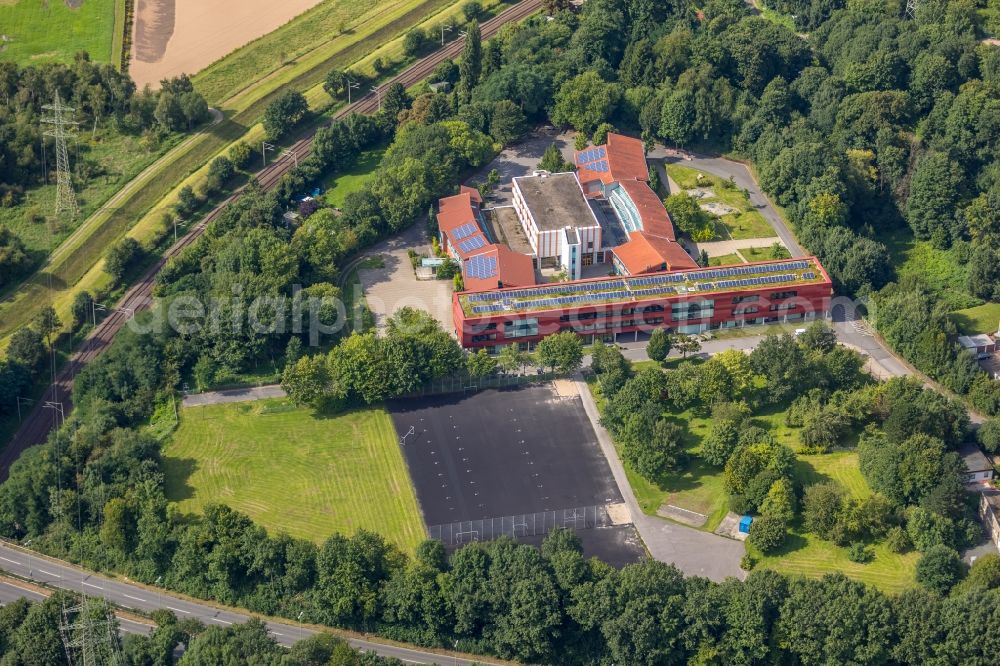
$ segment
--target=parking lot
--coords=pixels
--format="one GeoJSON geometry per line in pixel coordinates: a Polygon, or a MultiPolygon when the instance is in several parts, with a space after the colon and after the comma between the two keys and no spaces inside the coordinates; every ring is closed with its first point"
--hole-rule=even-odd
{"type": "Polygon", "coordinates": [[[587,552],[615,565],[640,559],[645,553],[632,525],[616,525],[606,509],[623,501],[578,396],[560,395],[550,383],[509,390],[489,390],[398,401],[389,407],[416,490],[422,513],[431,535],[451,545],[508,534],[528,543],[538,543],[552,527],[577,528],[587,552]]]}

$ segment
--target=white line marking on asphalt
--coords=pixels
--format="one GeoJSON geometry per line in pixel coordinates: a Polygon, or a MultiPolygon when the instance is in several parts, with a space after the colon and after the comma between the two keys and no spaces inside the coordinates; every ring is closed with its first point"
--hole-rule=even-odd
{"type": "Polygon", "coordinates": [[[190,614],[190,611],[184,610],[168,606],[166,608],[173,611],[188,614],[190,614]]]}
{"type": "Polygon", "coordinates": [[[133,596],[126,594],[123,593],[123,596],[130,599],[137,601],[144,602],[145,604],[146,600],[133,596]]]}
{"type": "Polygon", "coordinates": [[[52,576],[59,578],[59,574],[57,574],[41,569],[37,569],[38,572],[45,575],[52,576]]]}
{"type": "Polygon", "coordinates": [[[214,618],[208,618],[214,621],[222,623],[228,625],[232,625],[233,623],[228,621],[212,617],[214,618]]]}
{"type": "Polygon", "coordinates": [[[89,587],[97,589],[102,589],[103,591],[103,587],[99,585],[94,584],[84,581],[82,584],[89,587]]]}
{"type": "Polygon", "coordinates": [[[0,556],[0,560],[1,559],[7,562],[15,564],[23,564],[19,562],[5,557],[0,556]]]}

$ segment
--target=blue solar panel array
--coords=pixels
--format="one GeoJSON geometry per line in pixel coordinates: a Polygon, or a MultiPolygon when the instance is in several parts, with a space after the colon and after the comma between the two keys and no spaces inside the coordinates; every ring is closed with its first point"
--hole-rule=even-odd
{"type": "Polygon", "coordinates": [[[784,274],[780,275],[776,275],[746,278],[737,280],[726,280],[718,282],[716,286],[719,288],[724,288],[754,286],[761,286],[783,282],[792,281],[798,279],[798,275],[794,274],[784,274]]]}
{"type": "Polygon", "coordinates": [[[466,263],[466,274],[469,276],[482,279],[494,277],[497,275],[497,257],[492,255],[486,256],[480,254],[469,259],[466,263]]]}
{"type": "MultiPolygon", "coordinates": [[[[641,296],[677,293],[675,286],[690,281],[700,281],[691,287],[692,292],[770,285],[801,279],[795,272],[769,275],[758,275],[762,273],[775,273],[779,271],[793,271],[811,268],[811,262],[797,260],[777,264],[749,265],[682,273],[674,273],[590,282],[563,284],[502,292],[487,292],[472,294],[468,297],[470,303],[492,303],[473,307],[473,314],[495,313],[508,309],[538,309],[579,305],[596,301],[619,301],[641,296]]],[[[816,272],[810,271],[801,274],[802,279],[816,279],[816,272]]],[[[489,257],[492,261],[492,273],[484,277],[495,275],[495,258],[489,257]]],[[[472,261],[484,257],[473,257],[472,261]]]]}
{"type": "Polygon", "coordinates": [[[588,149],[579,154],[578,163],[581,164],[604,158],[606,157],[606,149],[602,146],[599,147],[588,149]]]}
{"type": "Polygon", "coordinates": [[[751,265],[696,272],[686,274],[686,279],[693,280],[714,279],[775,272],[791,270],[802,270],[810,267],[810,263],[806,261],[794,261],[777,264],[751,265]]]}
{"type": "Polygon", "coordinates": [[[486,243],[484,238],[481,236],[475,236],[459,243],[459,248],[463,251],[467,253],[480,248],[484,247],[486,243]]]}
{"type": "Polygon", "coordinates": [[[476,232],[478,229],[477,225],[472,223],[466,223],[456,228],[452,233],[452,237],[456,240],[460,240],[469,236],[476,232]]]}

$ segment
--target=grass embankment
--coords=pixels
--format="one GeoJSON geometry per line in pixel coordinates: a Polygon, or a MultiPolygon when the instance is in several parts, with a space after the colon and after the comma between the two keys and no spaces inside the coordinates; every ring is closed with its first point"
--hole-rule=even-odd
{"type": "Polygon", "coordinates": [[[965,288],[967,281],[967,260],[956,247],[946,250],[938,249],[929,241],[917,240],[910,229],[901,229],[880,235],[879,240],[886,244],[890,254],[890,259],[898,278],[916,277],[953,309],[962,309],[980,305],[981,301],[970,295],[965,288]]]}
{"type": "Polygon", "coordinates": [[[685,190],[690,190],[698,188],[710,189],[712,196],[707,196],[698,200],[699,205],[718,204],[738,211],[716,217],[716,237],[711,240],[721,240],[759,238],[770,238],[775,236],[774,230],[760,212],[752,208],[744,192],[727,180],[700,170],[667,163],[666,169],[669,176],[678,186],[685,190]]]}
{"type": "Polygon", "coordinates": [[[53,62],[72,63],[78,51],[87,51],[94,62],[116,62],[113,52],[119,7],[125,0],[85,0],[76,8],[71,8],[62,0],[0,0],[0,32],[7,38],[0,42],[0,60],[17,62],[20,66],[53,62]]]}
{"type": "MultiPolygon", "coordinates": [[[[784,547],[775,553],[761,557],[757,565],[787,574],[817,577],[837,571],[887,592],[898,592],[913,585],[916,564],[920,554],[913,552],[900,555],[892,552],[882,543],[872,546],[876,557],[868,564],[853,563],[847,556],[848,550],[798,528],[793,528],[784,547]]],[[[835,480],[853,499],[863,499],[873,493],[859,470],[857,453],[852,452],[839,452],[819,455],[799,455],[796,474],[803,485],[835,480]]]]}
{"type": "MultiPolygon", "coordinates": [[[[0,306],[0,349],[9,335],[32,318],[40,308],[52,301],[62,320],[67,321],[72,298],[81,291],[107,291],[109,285],[101,257],[106,247],[126,233],[138,240],[153,244],[167,232],[161,218],[170,210],[183,186],[190,185],[197,190],[204,181],[209,160],[227,152],[231,145],[241,140],[257,146],[263,138],[263,130],[257,121],[266,106],[290,75],[297,85],[312,77],[319,81],[329,68],[353,66],[362,71],[371,71],[375,59],[402,62],[402,33],[418,24],[425,28],[446,20],[456,20],[461,14],[462,1],[446,2],[447,8],[429,18],[414,8],[400,16],[394,14],[379,22],[361,23],[367,14],[360,14],[352,29],[341,41],[333,40],[338,46],[313,75],[303,71],[305,61],[282,70],[282,77],[271,77],[245,90],[224,105],[229,110],[225,119],[159,161],[144,178],[141,187],[134,187],[108,210],[102,210],[86,224],[88,232],[79,234],[73,247],[67,247],[67,269],[52,272],[56,293],[50,297],[47,276],[41,276],[0,306]]],[[[335,108],[319,82],[305,93],[313,110],[335,108]]],[[[483,4],[489,12],[498,10],[502,4],[497,0],[483,4]]],[[[308,13],[290,22],[308,24],[308,13]]],[[[441,0],[431,0],[422,7],[436,6],[441,0]]],[[[280,145],[290,145],[296,137],[289,137],[280,145]]]]}
{"type": "Polygon", "coordinates": [[[425,536],[418,505],[391,420],[384,409],[366,409],[330,416],[316,415],[283,399],[183,409],[180,425],[163,452],[167,497],[188,512],[200,512],[207,503],[224,503],[250,517],[273,533],[283,532],[320,543],[334,533],[351,534],[360,528],[375,531],[411,554],[425,536]]]}

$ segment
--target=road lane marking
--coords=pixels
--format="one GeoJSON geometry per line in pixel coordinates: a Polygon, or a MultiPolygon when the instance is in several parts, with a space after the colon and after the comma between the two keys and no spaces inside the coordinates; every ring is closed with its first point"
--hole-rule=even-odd
{"type": "Polygon", "coordinates": [[[146,600],[127,594],[123,593],[123,596],[130,599],[137,601],[144,602],[145,604],[146,600]]]}
{"type": "Polygon", "coordinates": [[[61,578],[62,577],[58,574],[54,573],[41,569],[37,569],[38,572],[45,575],[52,576],[59,578],[61,578]]]}
{"type": "Polygon", "coordinates": [[[234,623],[218,618],[212,617],[211,620],[222,623],[227,625],[231,625],[234,623]]]}
{"type": "Polygon", "coordinates": [[[82,584],[89,587],[103,590],[102,586],[83,581],[82,584]]]}
{"type": "Polygon", "coordinates": [[[190,614],[190,611],[184,610],[177,608],[167,606],[165,607],[169,610],[186,614],[190,614]]]}
{"type": "Polygon", "coordinates": [[[1,559],[7,562],[19,565],[23,565],[24,563],[13,560],[6,557],[0,556],[0,560],[1,559]]]}

